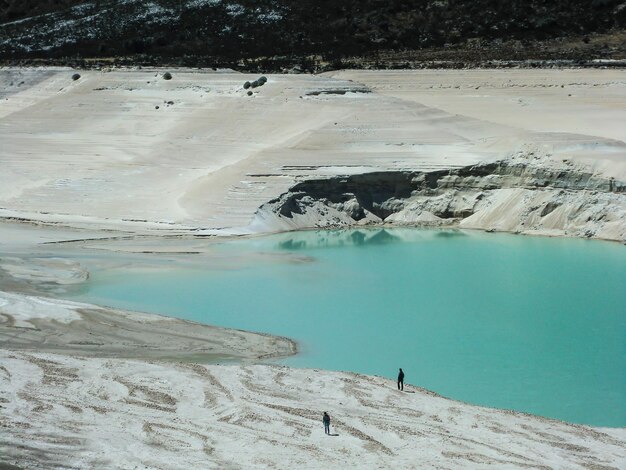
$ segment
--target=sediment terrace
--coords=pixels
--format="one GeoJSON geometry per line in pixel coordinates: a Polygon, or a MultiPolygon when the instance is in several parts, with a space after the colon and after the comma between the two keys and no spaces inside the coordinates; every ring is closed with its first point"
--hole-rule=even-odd
{"type": "Polygon", "coordinates": [[[250,233],[259,227],[248,228],[258,208],[302,181],[366,173],[443,171],[519,158],[536,167],[546,165],[626,182],[625,111],[626,81],[619,70],[466,70],[449,73],[442,71],[340,71],[313,76],[269,74],[267,82],[248,96],[242,84],[259,76],[223,71],[171,69],[172,80],[163,80],[164,69],[109,69],[81,71],[81,79],[72,80],[73,69],[0,69],[0,141],[0,217],[93,230],[116,230],[127,234],[202,233],[250,233]]]}
{"type": "Polygon", "coordinates": [[[371,224],[458,226],[464,228],[508,231],[517,233],[559,235],[626,241],[626,182],[574,168],[569,160],[558,166],[545,161],[529,163],[523,158],[469,166],[455,169],[424,172],[378,172],[305,181],[297,184],[284,194],[261,207],[257,214],[258,224],[289,229],[316,227],[348,227],[371,224]]]}

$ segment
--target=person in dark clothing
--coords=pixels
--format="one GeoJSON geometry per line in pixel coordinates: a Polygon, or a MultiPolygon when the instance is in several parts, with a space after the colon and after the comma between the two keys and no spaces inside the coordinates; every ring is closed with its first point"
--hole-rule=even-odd
{"type": "Polygon", "coordinates": [[[403,391],[404,373],[402,369],[400,367],[397,382],[398,390],[399,390],[403,391]]]}
{"type": "Polygon", "coordinates": [[[330,434],[330,417],[327,412],[324,412],[323,417],[323,421],[325,432],[326,435],[330,434]]]}

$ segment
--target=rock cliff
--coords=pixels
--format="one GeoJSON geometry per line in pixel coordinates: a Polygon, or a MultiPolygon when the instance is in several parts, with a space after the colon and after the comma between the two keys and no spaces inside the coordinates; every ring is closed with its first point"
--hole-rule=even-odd
{"type": "Polygon", "coordinates": [[[255,222],[282,229],[295,229],[311,227],[346,227],[371,224],[455,226],[466,228],[533,234],[560,235],[626,241],[626,183],[563,164],[550,167],[520,160],[508,160],[453,169],[424,172],[414,171],[378,172],[300,182],[279,197],[262,206],[257,213],[255,222]]]}

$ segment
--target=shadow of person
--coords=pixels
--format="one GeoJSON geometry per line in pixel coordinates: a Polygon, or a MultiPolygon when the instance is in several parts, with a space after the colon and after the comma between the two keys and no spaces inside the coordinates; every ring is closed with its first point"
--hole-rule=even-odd
{"type": "Polygon", "coordinates": [[[332,433],[327,435],[331,436],[339,436],[339,434],[337,433],[332,433]]]}

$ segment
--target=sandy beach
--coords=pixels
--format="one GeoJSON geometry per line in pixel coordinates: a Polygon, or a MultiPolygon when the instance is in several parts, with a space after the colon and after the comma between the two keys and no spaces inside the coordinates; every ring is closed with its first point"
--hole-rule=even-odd
{"type": "Polygon", "coordinates": [[[397,464],[410,468],[620,468],[624,460],[624,431],[616,429],[592,429],[522,414],[477,407],[442,398],[422,389],[407,386],[405,393],[395,390],[395,382],[380,377],[273,366],[223,366],[112,359],[89,359],[52,354],[1,351],[3,382],[10,382],[13,395],[3,390],[5,457],[27,468],[242,468],[316,468],[323,464],[365,468],[388,468],[397,464]],[[331,414],[331,436],[324,435],[321,419],[322,410],[331,414]]]}
{"type": "Polygon", "coordinates": [[[242,84],[259,77],[230,71],[170,69],[173,79],[164,80],[160,69],[81,70],[77,81],[68,68],[1,68],[0,75],[0,389],[1,402],[0,463],[21,468],[310,468],[326,464],[381,469],[397,464],[412,468],[623,468],[626,463],[626,430],[579,426],[515,412],[489,409],[453,401],[414,386],[402,394],[388,378],[272,366],[271,359],[297,353],[292,340],[63,300],[63,295],[87,282],[92,263],[197,263],[211,255],[212,240],[297,229],[393,225],[453,227],[534,235],[582,237],[626,243],[626,73],[617,69],[404,71],[338,71],[315,75],[267,75],[267,83],[248,95],[242,84]],[[321,423],[321,412],[330,412],[337,436],[325,437],[321,423]]]}

